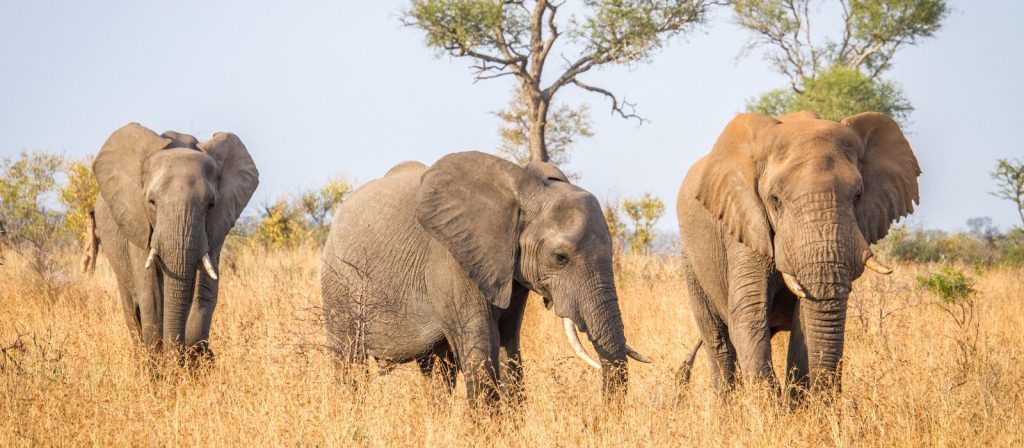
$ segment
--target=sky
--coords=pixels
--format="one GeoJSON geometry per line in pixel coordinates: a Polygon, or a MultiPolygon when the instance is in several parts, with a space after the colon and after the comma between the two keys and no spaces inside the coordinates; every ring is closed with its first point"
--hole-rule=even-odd
{"type": "MultiPolygon", "coordinates": [[[[111,132],[132,120],[159,132],[175,129],[204,139],[221,130],[239,134],[260,169],[260,183],[247,212],[284,194],[319,185],[338,173],[362,183],[378,177],[403,160],[418,160],[429,164],[446,153],[473,149],[492,153],[497,146],[497,118],[491,113],[505,105],[514,86],[510,79],[473,82],[468,60],[441,56],[425,46],[422,33],[398,22],[405,1],[175,1],[55,1],[0,0],[0,156],[14,156],[24,150],[57,151],[76,158],[97,152],[111,132]]],[[[905,132],[922,166],[921,203],[910,222],[926,227],[960,231],[971,217],[988,216],[1002,228],[1021,224],[1012,204],[988,194],[995,188],[989,176],[997,158],[1024,157],[1024,145],[1019,137],[1024,89],[1024,1],[951,1],[954,10],[937,36],[899,51],[888,77],[899,82],[915,108],[905,132]]],[[[555,99],[570,105],[590,104],[595,136],[576,145],[569,169],[582,177],[576,182],[602,199],[633,197],[648,191],[664,200],[668,210],[658,229],[675,230],[675,195],[689,165],[708,152],[724,126],[752,95],[787,84],[757,52],[741,59],[740,51],[750,36],[721,11],[695,33],[674,40],[647,65],[605,68],[580,78],[625,96],[649,122],[642,125],[613,116],[605,98],[566,88],[555,99]]]]}

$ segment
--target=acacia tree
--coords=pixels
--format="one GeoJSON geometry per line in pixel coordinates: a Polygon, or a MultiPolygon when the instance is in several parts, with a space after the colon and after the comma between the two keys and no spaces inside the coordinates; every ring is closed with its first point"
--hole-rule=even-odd
{"type": "Polygon", "coordinates": [[[530,160],[549,162],[546,136],[549,112],[555,93],[569,84],[611,99],[612,114],[643,121],[635,112],[633,106],[607,89],[589,84],[580,79],[582,75],[599,66],[649,62],[654,52],[663,47],[668,39],[691,30],[705,20],[707,11],[715,0],[585,0],[578,14],[568,14],[568,20],[559,20],[558,14],[564,3],[539,0],[414,0],[402,15],[402,23],[422,29],[426,34],[426,44],[444,54],[472,59],[475,80],[513,76],[528,99],[528,113],[530,160]],[[564,41],[558,52],[564,64],[556,76],[545,76],[554,47],[564,41]]]}
{"type": "MultiPolygon", "coordinates": [[[[588,138],[594,135],[591,126],[589,107],[585,104],[575,108],[565,105],[560,105],[549,112],[545,134],[546,150],[550,163],[560,166],[570,163],[570,148],[581,138],[588,138]]],[[[516,163],[524,166],[531,161],[530,140],[530,99],[522,90],[518,89],[507,107],[494,113],[500,119],[499,132],[500,141],[498,149],[499,154],[516,163]]]]}
{"type": "Polygon", "coordinates": [[[664,213],[665,209],[664,203],[660,199],[645,192],[641,197],[622,201],[622,209],[633,225],[633,231],[629,238],[631,252],[638,255],[646,253],[654,238],[654,226],[664,213]]]}
{"type": "Polygon", "coordinates": [[[749,110],[776,115],[803,109],[815,110],[825,118],[836,119],[868,110],[886,113],[900,120],[905,119],[912,109],[898,85],[880,76],[892,66],[893,57],[899,49],[935,35],[950,11],[945,0],[835,0],[841,10],[842,28],[837,38],[828,36],[816,42],[811,31],[811,11],[822,2],[815,0],[737,0],[732,3],[738,25],[754,33],[744,53],[760,47],[766,48],[765,57],[778,72],[789,78],[789,88],[770,91],[748,103],[749,110]]]}
{"type": "Polygon", "coordinates": [[[990,174],[997,185],[997,191],[990,193],[999,198],[1011,201],[1015,204],[1023,225],[1024,225],[1024,160],[1016,159],[998,159],[996,169],[990,174]]]}

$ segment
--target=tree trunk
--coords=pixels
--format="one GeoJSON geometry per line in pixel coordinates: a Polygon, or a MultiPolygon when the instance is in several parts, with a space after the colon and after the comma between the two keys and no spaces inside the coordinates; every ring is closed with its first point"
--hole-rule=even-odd
{"type": "Polygon", "coordinates": [[[550,99],[545,99],[539,94],[531,93],[530,110],[530,162],[548,162],[549,158],[546,143],[545,134],[547,123],[547,114],[550,103],[550,99]]]}

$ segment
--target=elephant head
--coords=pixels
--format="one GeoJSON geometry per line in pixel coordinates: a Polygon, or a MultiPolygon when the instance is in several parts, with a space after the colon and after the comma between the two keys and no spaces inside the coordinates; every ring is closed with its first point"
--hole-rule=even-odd
{"type": "Polygon", "coordinates": [[[917,179],[922,170],[896,121],[881,113],[865,112],[837,122],[818,119],[814,113],[804,112],[775,118],[756,114],[740,114],[726,127],[709,156],[706,171],[698,187],[697,199],[721,222],[726,232],[751,250],[771,260],[781,276],[782,283],[799,298],[791,339],[790,362],[798,368],[796,382],[816,388],[838,383],[843,348],[847,302],[852,283],[867,268],[886,274],[892,271],[875,260],[869,246],[885,236],[892,222],[912,212],[914,203],[919,202],[917,179]]]}
{"type": "Polygon", "coordinates": [[[477,152],[465,152],[445,156],[423,174],[418,194],[416,216],[423,228],[446,248],[469,278],[492,305],[505,309],[510,303],[514,281],[544,297],[545,306],[566,320],[567,335],[578,354],[585,354],[580,346],[575,327],[587,333],[601,359],[601,365],[586,357],[592,365],[603,367],[604,390],[615,394],[625,391],[627,381],[626,358],[629,352],[641,360],[645,357],[632,351],[626,344],[613,275],[611,238],[600,205],[593,195],[569,183],[561,171],[547,163],[535,163],[523,168],[497,157],[477,152]]]}
{"type": "Polygon", "coordinates": [[[200,143],[192,136],[171,132],[159,135],[135,122],[116,130],[104,144],[93,165],[100,193],[117,225],[131,244],[149,252],[145,267],[158,270],[161,279],[163,306],[163,347],[178,348],[183,344],[185,327],[193,297],[199,265],[215,281],[217,274],[209,253],[218,254],[224,240],[258,185],[258,170],[239,138],[232,133],[217,133],[208,141],[200,143]]]}

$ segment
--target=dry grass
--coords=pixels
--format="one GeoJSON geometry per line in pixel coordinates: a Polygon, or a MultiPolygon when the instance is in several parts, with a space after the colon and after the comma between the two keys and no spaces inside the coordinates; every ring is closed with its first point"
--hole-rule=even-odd
{"type": "MultiPolygon", "coordinates": [[[[0,446],[55,445],[225,445],[262,444],[348,446],[635,446],[1021,446],[1024,441],[1024,367],[1021,350],[1024,346],[1024,282],[1021,271],[991,271],[980,277],[978,305],[981,326],[976,350],[966,364],[956,360],[959,332],[928,295],[914,290],[913,277],[926,267],[903,266],[889,279],[868,274],[858,283],[849,321],[843,394],[833,405],[814,403],[793,411],[755,390],[739,390],[726,402],[712,393],[705,358],[700,356],[691,386],[676,387],[673,375],[697,336],[675,260],[627,259],[619,288],[630,343],[656,358],[653,365],[632,365],[629,401],[620,409],[608,409],[600,403],[599,375],[575,359],[562,336],[558,319],[531,300],[523,332],[527,401],[523,413],[473,417],[461,392],[449,399],[431,399],[429,385],[410,364],[366,382],[356,392],[333,381],[329,360],[303,343],[320,335],[307,309],[318,304],[318,256],[314,250],[265,253],[241,250],[226,259],[212,338],[218,361],[203,375],[187,375],[168,367],[154,380],[130,343],[109,265],[102,259],[93,278],[68,275],[57,288],[45,293],[16,259],[0,269],[0,411],[0,446]]],[[[775,340],[776,365],[781,367],[785,335],[775,340]]],[[[73,272],[75,259],[68,255],[65,272],[73,272]]]]}

